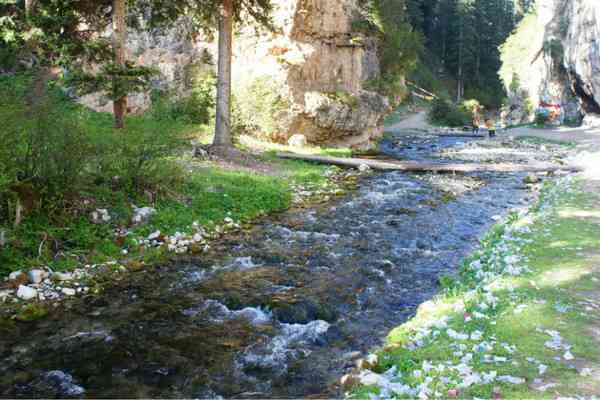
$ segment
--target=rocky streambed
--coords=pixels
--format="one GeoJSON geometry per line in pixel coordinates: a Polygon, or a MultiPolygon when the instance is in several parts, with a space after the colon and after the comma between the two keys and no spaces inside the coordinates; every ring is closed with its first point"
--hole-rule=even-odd
{"type": "MultiPolygon", "coordinates": [[[[6,321],[0,325],[0,397],[67,397],[110,398],[151,397],[240,398],[340,396],[339,378],[351,368],[357,359],[382,342],[387,331],[409,318],[420,304],[436,294],[440,276],[455,273],[462,260],[477,244],[478,238],[511,210],[527,204],[535,195],[524,174],[419,175],[394,172],[365,177],[357,191],[318,208],[291,211],[256,225],[253,229],[227,237],[201,257],[182,258],[172,264],[121,275],[99,295],[88,295],[56,306],[45,318],[29,323],[6,321]]],[[[403,136],[384,141],[381,149],[391,157],[479,162],[551,160],[565,156],[559,148],[520,144],[510,141],[470,142],[466,139],[403,136]]]]}

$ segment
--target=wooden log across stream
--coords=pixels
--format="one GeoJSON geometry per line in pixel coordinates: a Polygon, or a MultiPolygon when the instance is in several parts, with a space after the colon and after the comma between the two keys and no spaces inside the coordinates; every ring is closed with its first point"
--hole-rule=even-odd
{"type": "Polygon", "coordinates": [[[417,172],[456,173],[489,172],[527,172],[531,173],[540,172],[549,172],[562,171],[577,172],[581,169],[570,166],[557,166],[553,164],[543,163],[518,164],[514,163],[441,163],[391,160],[379,160],[359,158],[349,158],[309,155],[285,152],[277,153],[278,158],[300,160],[338,166],[358,168],[362,165],[366,165],[375,170],[391,171],[396,170],[402,171],[417,172]]]}

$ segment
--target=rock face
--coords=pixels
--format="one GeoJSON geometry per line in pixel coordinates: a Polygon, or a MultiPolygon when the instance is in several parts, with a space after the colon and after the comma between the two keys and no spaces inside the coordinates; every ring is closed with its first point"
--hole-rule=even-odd
{"type": "Polygon", "coordinates": [[[531,118],[531,110],[542,103],[559,104],[562,109],[561,121],[580,124],[585,116],[591,114],[600,114],[600,35],[600,3],[596,0],[537,0],[535,21],[530,21],[529,27],[522,30],[522,45],[527,54],[527,60],[523,60],[518,66],[508,66],[519,77],[523,93],[517,93],[510,102],[509,109],[505,111],[505,118],[511,122],[523,122],[531,118]],[[529,111],[525,107],[524,97],[529,97],[530,102],[529,111]]]}
{"type": "MultiPolygon", "coordinates": [[[[269,134],[271,139],[285,143],[292,135],[304,135],[310,144],[346,145],[366,147],[383,134],[383,117],[389,107],[387,99],[373,92],[365,90],[365,82],[379,78],[380,72],[376,40],[353,30],[353,21],[360,17],[359,0],[275,0],[273,17],[277,30],[273,32],[258,31],[252,26],[246,28],[234,38],[233,78],[234,94],[237,88],[247,86],[261,79],[268,80],[286,102],[285,109],[276,111],[277,126],[269,134]]],[[[176,29],[135,32],[130,35],[128,47],[129,57],[141,64],[157,66],[161,73],[155,83],[158,88],[169,89],[183,95],[190,90],[190,69],[195,68],[214,70],[217,57],[215,39],[202,34],[191,35],[184,21],[176,29]]],[[[141,112],[151,104],[149,94],[130,96],[129,102],[130,112],[141,112]]],[[[81,99],[87,106],[104,111],[111,111],[111,103],[96,94],[81,99]]]]}
{"type": "Polygon", "coordinates": [[[352,23],[360,14],[356,0],[280,0],[276,2],[275,22],[282,28],[280,34],[251,38],[247,36],[238,43],[234,71],[237,80],[258,78],[266,75],[275,80],[283,93],[290,99],[292,104],[276,139],[284,140],[295,134],[303,134],[311,144],[348,145],[363,148],[383,133],[383,116],[389,108],[386,98],[364,89],[365,82],[379,77],[380,71],[377,53],[377,44],[373,39],[352,31],[352,23]]]}

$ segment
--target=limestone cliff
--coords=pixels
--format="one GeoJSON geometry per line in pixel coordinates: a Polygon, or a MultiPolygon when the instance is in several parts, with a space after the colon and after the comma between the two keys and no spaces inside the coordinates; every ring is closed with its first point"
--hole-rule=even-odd
{"type": "MultiPolygon", "coordinates": [[[[365,83],[380,76],[376,40],[353,31],[353,22],[359,15],[358,0],[275,0],[274,20],[277,28],[275,32],[258,31],[251,25],[237,34],[234,42],[233,89],[267,78],[289,105],[277,116],[278,126],[270,135],[273,140],[285,141],[294,134],[305,135],[309,143],[366,147],[383,134],[383,117],[389,106],[386,98],[365,89],[365,83]]],[[[192,65],[214,68],[209,61],[217,58],[215,40],[202,35],[190,36],[183,23],[176,28],[164,31],[136,32],[130,36],[129,45],[130,58],[144,65],[152,65],[159,68],[161,73],[155,84],[162,88],[171,88],[182,94],[189,90],[187,73],[192,65]]],[[[131,112],[137,112],[149,107],[149,96],[145,94],[130,98],[131,112]]],[[[96,95],[82,99],[85,103],[97,109],[104,107],[108,112],[109,104],[96,95]]]]}
{"type": "Polygon", "coordinates": [[[534,107],[541,103],[561,104],[563,112],[562,119],[568,122],[581,122],[584,117],[600,113],[600,2],[596,0],[537,0],[535,14],[526,18],[517,31],[506,43],[510,48],[503,58],[504,64],[501,72],[508,87],[512,75],[518,77],[521,93],[512,93],[511,100],[514,103],[506,116],[510,123],[518,123],[528,119],[529,115],[517,106],[520,97],[528,96],[534,107]]]}

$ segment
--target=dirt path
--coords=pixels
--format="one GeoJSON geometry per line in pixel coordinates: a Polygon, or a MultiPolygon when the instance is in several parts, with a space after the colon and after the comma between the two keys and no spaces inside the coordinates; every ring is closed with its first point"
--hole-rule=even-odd
{"type": "Polygon", "coordinates": [[[533,137],[537,137],[542,139],[568,141],[575,142],[582,151],[600,151],[600,128],[573,128],[563,127],[552,129],[539,129],[526,127],[511,129],[507,132],[512,136],[521,137],[526,136],[533,137]]]}
{"type": "Polygon", "coordinates": [[[432,127],[427,120],[427,111],[421,111],[417,113],[412,115],[407,118],[401,121],[386,127],[386,131],[394,133],[398,133],[400,131],[428,130],[432,127]]]}

